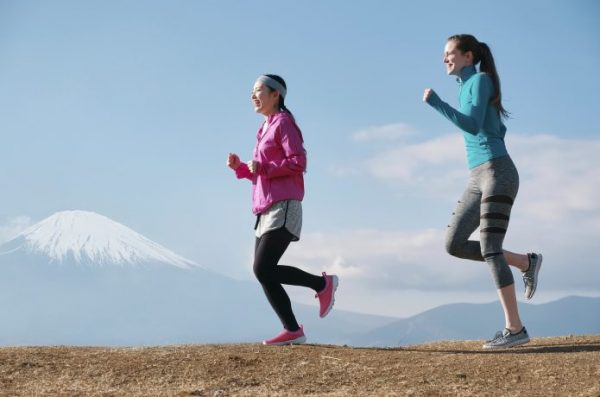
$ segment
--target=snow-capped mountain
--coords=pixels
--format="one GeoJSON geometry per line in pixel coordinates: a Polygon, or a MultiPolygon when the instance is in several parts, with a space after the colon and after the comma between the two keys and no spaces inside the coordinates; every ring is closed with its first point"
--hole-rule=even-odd
{"type": "Polygon", "coordinates": [[[78,264],[109,265],[138,265],[146,263],[162,263],[185,269],[198,266],[192,261],[178,255],[127,227],[102,215],[87,211],[76,210],[58,212],[30,227],[0,247],[0,255],[21,251],[27,254],[47,256],[51,262],[73,261],[78,264]]]}
{"type": "MultiPolygon", "coordinates": [[[[83,211],[65,211],[57,213],[30,227],[0,247],[0,345],[147,345],[180,343],[258,341],[280,327],[258,283],[235,280],[211,271],[166,249],[125,226],[96,213],[83,211]]],[[[299,306],[297,314],[310,329],[313,340],[344,342],[349,336],[338,329],[367,331],[390,321],[372,316],[335,313],[324,323],[318,316],[318,308],[299,306]]]]}

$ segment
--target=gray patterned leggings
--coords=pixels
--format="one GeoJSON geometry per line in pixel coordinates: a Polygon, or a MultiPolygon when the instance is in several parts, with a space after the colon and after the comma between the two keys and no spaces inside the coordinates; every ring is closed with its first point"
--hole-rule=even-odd
{"type": "Polygon", "coordinates": [[[458,203],[448,226],[446,237],[446,249],[449,254],[460,258],[487,262],[491,269],[497,288],[503,288],[514,283],[513,275],[504,257],[502,245],[508,226],[511,209],[519,188],[519,177],[516,167],[509,156],[503,156],[489,161],[471,170],[468,186],[458,203]],[[467,240],[478,227],[480,227],[480,241],[467,240]]]}

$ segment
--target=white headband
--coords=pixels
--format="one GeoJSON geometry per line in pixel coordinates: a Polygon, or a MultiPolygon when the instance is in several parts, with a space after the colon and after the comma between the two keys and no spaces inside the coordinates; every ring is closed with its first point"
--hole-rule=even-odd
{"type": "Polygon", "coordinates": [[[270,77],[265,75],[261,75],[257,80],[263,83],[269,87],[279,92],[282,98],[286,99],[285,98],[287,90],[286,89],[281,83],[274,79],[270,77]]]}

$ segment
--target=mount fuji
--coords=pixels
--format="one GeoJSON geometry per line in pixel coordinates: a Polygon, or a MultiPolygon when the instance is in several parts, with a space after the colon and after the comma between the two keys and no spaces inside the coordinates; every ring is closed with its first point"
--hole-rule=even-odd
{"type": "Polygon", "coordinates": [[[193,262],[176,254],[125,226],[97,213],[77,210],[59,212],[29,228],[2,246],[4,252],[0,251],[0,255],[17,251],[21,251],[29,255],[38,255],[47,256],[51,262],[73,262],[77,264],[92,265],[115,265],[124,266],[129,265],[136,266],[154,262],[170,265],[186,269],[197,265],[193,262]]]}
{"type": "MultiPolygon", "coordinates": [[[[278,331],[281,326],[268,304],[258,283],[232,279],[211,271],[189,259],[182,257],[131,229],[100,214],[84,211],[62,211],[54,214],[29,228],[0,246],[0,345],[151,345],[191,343],[256,342],[278,331]]],[[[346,343],[355,332],[367,332],[396,319],[335,310],[327,319],[319,319],[317,307],[294,304],[296,315],[305,326],[311,341],[325,343],[346,343]]]]}

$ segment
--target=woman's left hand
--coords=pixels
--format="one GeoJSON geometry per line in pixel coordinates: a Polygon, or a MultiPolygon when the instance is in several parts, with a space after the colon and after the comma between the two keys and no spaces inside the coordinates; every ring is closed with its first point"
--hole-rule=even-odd
{"type": "Polygon", "coordinates": [[[259,172],[260,166],[260,162],[253,160],[249,161],[248,160],[247,164],[249,171],[253,174],[255,174],[259,172]]]}

